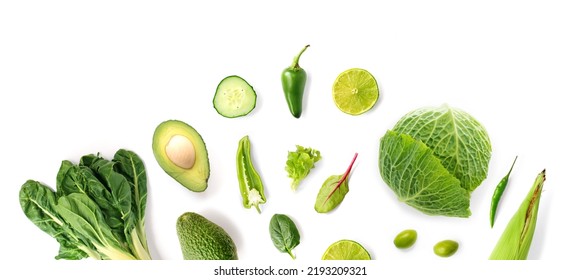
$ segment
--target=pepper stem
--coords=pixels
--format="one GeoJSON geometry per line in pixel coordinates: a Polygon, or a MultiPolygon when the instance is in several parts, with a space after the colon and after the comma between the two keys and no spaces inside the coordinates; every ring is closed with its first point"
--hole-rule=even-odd
{"type": "Polygon", "coordinates": [[[306,45],[294,59],[292,64],[291,67],[291,68],[295,68],[293,69],[299,68],[299,60],[302,54],[310,45],[306,45]]]}
{"type": "Polygon", "coordinates": [[[259,214],[261,214],[261,211],[259,207],[259,203],[258,205],[257,203],[255,204],[254,205],[259,214]]]}
{"type": "Polygon", "coordinates": [[[518,157],[519,156],[516,156],[510,168],[508,173],[507,174],[508,178],[509,177],[511,173],[516,161],[518,157]]]}

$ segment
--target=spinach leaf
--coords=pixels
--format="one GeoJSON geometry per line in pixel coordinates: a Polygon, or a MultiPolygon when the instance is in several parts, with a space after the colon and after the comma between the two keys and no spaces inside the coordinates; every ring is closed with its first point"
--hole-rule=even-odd
{"type": "Polygon", "coordinates": [[[339,182],[343,175],[332,175],[324,182],[317,196],[315,204],[315,210],[319,213],[326,213],[331,211],[335,208],[342,202],[349,190],[348,180],[344,180],[336,190],[337,186],[339,182]]]}
{"type": "Polygon", "coordinates": [[[289,254],[295,260],[295,255],[291,252],[296,246],[300,244],[300,235],[298,230],[294,222],[287,215],[281,214],[274,214],[270,221],[269,230],[271,239],[275,246],[280,252],[284,252],[289,254]]]}

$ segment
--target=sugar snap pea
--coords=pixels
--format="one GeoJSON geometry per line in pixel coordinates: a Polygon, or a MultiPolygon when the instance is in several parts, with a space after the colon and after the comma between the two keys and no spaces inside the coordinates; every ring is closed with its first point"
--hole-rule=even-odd
{"type": "Polygon", "coordinates": [[[507,186],[509,179],[509,177],[517,159],[517,156],[516,156],[511,166],[509,171],[502,179],[496,187],[496,188],[492,197],[490,212],[490,219],[491,227],[493,228],[495,220],[496,212],[499,202],[507,186]]]}

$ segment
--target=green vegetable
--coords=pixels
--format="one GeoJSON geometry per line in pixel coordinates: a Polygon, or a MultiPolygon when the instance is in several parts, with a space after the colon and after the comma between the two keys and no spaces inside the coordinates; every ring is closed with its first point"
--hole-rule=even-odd
{"type": "Polygon", "coordinates": [[[294,248],[300,244],[300,235],[298,230],[295,224],[292,219],[287,216],[283,214],[274,214],[270,220],[269,229],[270,236],[272,241],[274,245],[280,252],[287,253],[294,259],[296,258],[292,251],[294,248]]]}
{"type": "Polygon", "coordinates": [[[491,144],[485,128],[476,120],[472,116],[461,110],[445,106],[430,108],[424,108],[412,111],[400,119],[392,129],[387,131],[380,141],[379,168],[382,179],[394,192],[400,200],[428,215],[439,215],[461,217],[467,217],[471,215],[469,207],[471,192],[476,189],[487,176],[488,166],[491,155],[491,144]]]}
{"type": "Polygon", "coordinates": [[[193,212],[187,212],[178,217],[176,225],[177,233],[184,260],[237,260],[238,258],[236,245],[228,233],[220,226],[201,215],[193,212]]]}
{"type": "Polygon", "coordinates": [[[545,179],[545,169],[537,175],[537,176],[530,190],[517,211],[510,220],[491,254],[489,260],[526,260],[531,246],[536,226],[540,201],[541,196],[545,179]]]}
{"type": "Polygon", "coordinates": [[[235,75],[232,75],[224,78],[218,85],[213,100],[213,105],[216,111],[221,115],[228,118],[235,118],[247,115],[254,109],[256,105],[257,95],[253,88],[247,81],[240,77],[235,75]]]}
{"type": "Polygon", "coordinates": [[[509,177],[517,159],[517,155],[508,172],[501,180],[496,187],[496,188],[492,197],[492,200],[490,210],[490,219],[491,227],[493,228],[495,220],[496,211],[500,200],[508,183],[509,179],[509,177]]]}
{"type": "Polygon", "coordinates": [[[458,250],[459,246],[458,242],[451,240],[444,240],[439,242],[434,245],[433,250],[435,254],[441,257],[449,257],[455,254],[458,250]]]}
{"type": "Polygon", "coordinates": [[[250,141],[248,136],[245,136],[240,139],[237,154],[236,163],[239,186],[243,201],[243,207],[248,208],[255,207],[260,214],[261,212],[259,205],[266,202],[263,185],[261,178],[254,166],[251,158],[250,141]]]}
{"type": "Polygon", "coordinates": [[[202,192],[207,189],[210,172],[210,167],[208,153],[204,140],[198,132],[187,123],[177,120],[168,120],[159,124],[155,130],[153,137],[152,145],[153,153],[157,162],[164,171],[183,186],[194,192],[202,192]]]}
{"type": "Polygon", "coordinates": [[[331,211],[339,205],[340,205],[349,190],[348,181],[348,177],[355,161],[359,153],[355,153],[354,157],[351,162],[345,173],[341,175],[333,175],[328,178],[323,184],[317,196],[314,209],[319,213],[326,213],[331,211]]]}
{"type": "Polygon", "coordinates": [[[415,230],[409,229],[401,232],[395,237],[394,241],[393,241],[395,246],[400,249],[404,249],[409,248],[414,245],[417,239],[417,233],[415,230]]]}
{"type": "Polygon", "coordinates": [[[321,159],[321,155],[319,151],[311,148],[305,148],[299,145],[296,145],[296,151],[293,152],[289,151],[287,157],[286,165],[285,169],[288,173],[288,177],[292,179],[291,188],[295,191],[298,187],[301,181],[309,174],[310,170],[315,167],[315,163],[321,159]]]}
{"type": "Polygon", "coordinates": [[[143,162],[134,152],[121,149],[114,156],[112,162],[97,155],[87,155],[82,157],[78,166],[66,160],[62,163],[57,175],[56,191],[37,181],[29,180],[22,185],[19,195],[20,203],[25,216],[42,230],[56,239],[60,245],[59,254],[54,258],[74,260],[90,257],[98,260],[138,259],[151,260],[146,238],[145,225],[145,213],[147,193],[147,179],[143,162]]]}
{"type": "Polygon", "coordinates": [[[296,118],[300,118],[302,111],[302,107],[304,91],[307,79],[307,74],[305,70],[299,66],[299,60],[302,54],[310,45],[306,45],[294,59],[292,65],[283,70],[281,77],[282,86],[287,103],[290,111],[292,115],[296,118]]]}

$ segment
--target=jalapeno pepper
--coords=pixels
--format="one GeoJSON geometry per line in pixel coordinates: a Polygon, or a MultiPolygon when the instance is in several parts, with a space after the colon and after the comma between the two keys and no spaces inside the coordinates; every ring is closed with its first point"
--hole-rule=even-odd
{"type": "Polygon", "coordinates": [[[282,85],[284,93],[289,109],[291,113],[295,118],[299,118],[301,116],[302,110],[303,95],[307,79],[307,75],[306,71],[299,66],[299,60],[302,54],[310,45],[306,45],[294,59],[292,65],[283,70],[281,77],[282,85]]]}
{"type": "Polygon", "coordinates": [[[260,214],[261,212],[259,205],[266,202],[263,185],[260,176],[254,167],[252,162],[250,148],[249,136],[244,136],[239,142],[236,161],[238,181],[241,194],[243,201],[243,207],[248,208],[255,207],[260,214]]]}

